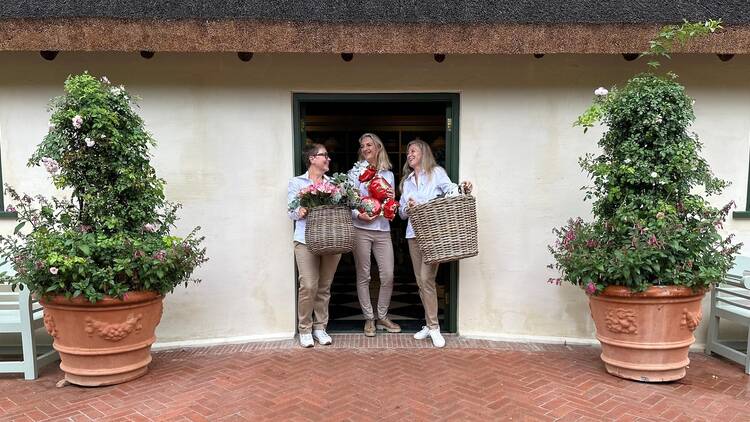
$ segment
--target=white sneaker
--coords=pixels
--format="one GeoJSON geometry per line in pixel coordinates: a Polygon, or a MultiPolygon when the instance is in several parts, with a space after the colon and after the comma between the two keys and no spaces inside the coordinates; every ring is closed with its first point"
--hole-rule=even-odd
{"type": "Polygon", "coordinates": [[[415,333],[413,337],[418,340],[422,340],[427,338],[429,335],[430,331],[429,327],[425,326],[423,326],[421,330],[419,332],[415,333]]]}
{"type": "Polygon", "coordinates": [[[305,348],[309,348],[314,346],[314,342],[312,334],[307,333],[309,334],[300,334],[299,337],[299,341],[301,346],[305,348]]]}
{"type": "Polygon", "coordinates": [[[445,340],[444,338],[441,334],[439,329],[431,329],[433,330],[429,330],[429,335],[431,338],[434,346],[438,348],[441,348],[445,346],[445,340]]]}
{"type": "Polygon", "coordinates": [[[319,344],[324,345],[328,345],[332,344],[332,339],[327,333],[325,330],[313,330],[312,334],[313,338],[319,342],[319,344]]]}

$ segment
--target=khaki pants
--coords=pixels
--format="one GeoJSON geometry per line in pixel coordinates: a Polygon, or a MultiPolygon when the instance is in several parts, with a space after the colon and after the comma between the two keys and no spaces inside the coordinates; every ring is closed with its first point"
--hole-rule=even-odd
{"type": "Polygon", "coordinates": [[[354,247],[353,254],[356,268],[357,292],[362,311],[365,318],[371,320],[375,319],[371,302],[369,286],[371,279],[370,273],[371,265],[371,252],[374,256],[378,266],[380,278],[380,285],[377,308],[377,319],[386,319],[393,289],[394,255],[390,232],[386,232],[354,228],[354,247]]]}
{"type": "Polygon", "coordinates": [[[330,288],[341,254],[317,256],[311,253],[305,244],[294,242],[294,250],[299,276],[298,307],[298,328],[300,334],[309,334],[314,329],[326,329],[329,313],[330,288]]]}
{"type": "Polygon", "coordinates": [[[432,329],[439,329],[438,310],[436,287],[435,281],[439,264],[433,264],[429,265],[424,263],[422,258],[422,254],[418,246],[416,239],[407,239],[411,259],[415,276],[419,289],[419,294],[425,310],[425,314],[426,326],[432,329]]]}

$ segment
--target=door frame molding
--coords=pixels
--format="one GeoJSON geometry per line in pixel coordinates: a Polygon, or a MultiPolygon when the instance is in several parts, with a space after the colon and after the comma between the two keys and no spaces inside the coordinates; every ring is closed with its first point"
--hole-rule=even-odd
{"type": "MultiPolygon", "coordinates": [[[[302,173],[301,155],[305,132],[302,111],[302,104],[306,102],[335,102],[339,103],[352,102],[406,102],[419,103],[438,102],[446,104],[447,121],[446,136],[446,171],[451,179],[457,182],[459,172],[460,94],[447,92],[423,93],[318,93],[292,92],[293,162],[294,176],[302,173]]],[[[458,287],[459,275],[457,261],[449,264],[449,297],[448,316],[444,330],[453,333],[457,332],[458,302],[458,287]]]]}

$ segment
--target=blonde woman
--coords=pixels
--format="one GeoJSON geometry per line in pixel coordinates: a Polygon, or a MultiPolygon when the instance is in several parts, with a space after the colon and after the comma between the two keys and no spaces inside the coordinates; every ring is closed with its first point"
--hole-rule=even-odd
{"type": "MultiPolygon", "coordinates": [[[[426,202],[441,195],[451,196],[458,193],[458,186],[450,180],[445,170],[436,163],[431,149],[427,143],[419,139],[415,139],[407,145],[407,160],[403,169],[403,177],[400,184],[401,195],[399,213],[402,219],[408,219],[407,208],[417,204],[426,202]]],[[[424,264],[421,252],[417,244],[411,220],[409,220],[406,232],[406,237],[420,296],[425,312],[426,325],[414,335],[415,339],[421,340],[430,337],[435,347],[444,347],[445,341],[440,332],[438,317],[438,307],[435,281],[438,269],[438,264],[424,264]]],[[[469,182],[462,182],[464,190],[470,194],[473,185],[469,182]]]]}
{"type": "MultiPolygon", "coordinates": [[[[355,262],[358,298],[365,319],[364,332],[365,336],[372,337],[376,335],[376,329],[381,329],[391,333],[401,332],[400,326],[388,318],[388,311],[393,290],[394,256],[390,230],[390,222],[381,215],[373,216],[353,210],[354,246],[353,254],[355,262]],[[370,281],[371,255],[374,255],[379,270],[380,282],[377,309],[373,310],[370,295],[370,281]]],[[[383,177],[392,187],[395,183],[393,174],[390,170],[392,166],[382,142],[378,136],[372,133],[365,133],[360,137],[359,162],[348,173],[349,179],[357,186],[362,197],[369,196],[367,182],[360,181],[360,175],[370,167],[374,167],[377,175],[383,177]]],[[[393,188],[389,192],[389,196],[393,197],[393,188]]]]}
{"type": "MultiPolygon", "coordinates": [[[[305,243],[305,229],[308,210],[302,206],[288,212],[289,216],[294,222],[295,229],[293,239],[294,253],[299,275],[298,307],[298,321],[299,341],[301,346],[306,348],[313,347],[316,340],[322,345],[330,345],[333,341],[326,331],[329,315],[330,288],[342,254],[317,256],[310,252],[305,243]]],[[[303,151],[303,159],[307,166],[307,171],[302,175],[294,177],[288,182],[288,203],[294,199],[302,189],[316,183],[320,183],[329,178],[325,174],[329,169],[330,157],[325,147],[320,144],[312,144],[303,151]]]]}

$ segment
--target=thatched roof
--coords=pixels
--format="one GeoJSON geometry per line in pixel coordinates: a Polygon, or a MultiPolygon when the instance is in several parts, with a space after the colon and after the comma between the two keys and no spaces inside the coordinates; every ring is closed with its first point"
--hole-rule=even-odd
{"type": "Polygon", "coordinates": [[[746,53],[750,51],[750,8],[745,0],[723,1],[652,0],[610,1],[574,0],[347,0],[325,1],[301,0],[168,0],[154,1],[132,0],[28,0],[0,3],[0,50],[209,51],[402,53],[618,53],[642,51],[661,25],[689,20],[722,19],[728,29],[722,34],[691,45],[686,52],[746,53]]]}

